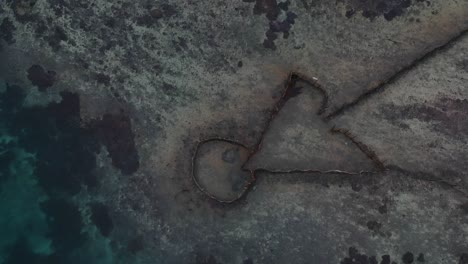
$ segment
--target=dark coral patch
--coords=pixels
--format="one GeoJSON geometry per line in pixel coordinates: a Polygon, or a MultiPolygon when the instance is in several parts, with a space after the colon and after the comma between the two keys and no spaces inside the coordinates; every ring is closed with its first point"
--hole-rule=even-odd
{"type": "Polygon", "coordinates": [[[30,80],[33,85],[37,86],[40,91],[44,91],[48,88],[52,86],[53,86],[54,83],[56,78],[56,72],[51,70],[47,71],[41,66],[39,65],[32,65],[28,70],[28,79],[30,80]]]}

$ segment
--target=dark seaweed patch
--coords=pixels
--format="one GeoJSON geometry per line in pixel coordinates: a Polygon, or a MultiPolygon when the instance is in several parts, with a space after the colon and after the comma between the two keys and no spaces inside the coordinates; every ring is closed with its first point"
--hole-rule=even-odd
{"type": "Polygon", "coordinates": [[[51,70],[47,71],[41,66],[39,65],[32,65],[28,70],[28,79],[30,80],[32,84],[38,87],[40,91],[44,91],[48,88],[52,86],[53,86],[54,82],[55,82],[56,72],[51,70]]]}
{"type": "Polygon", "coordinates": [[[171,17],[177,14],[177,10],[176,9],[173,5],[167,4],[162,4],[160,8],[162,11],[165,17],[171,17]]]}
{"type": "Polygon", "coordinates": [[[177,93],[177,88],[173,85],[169,83],[165,82],[161,86],[163,93],[169,96],[175,96],[177,93]]]}
{"type": "Polygon", "coordinates": [[[150,27],[156,25],[160,19],[165,18],[169,18],[177,14],[177,11],[175,7],[171,5],[167,4],[163,4],[159,6],[149,9],[146,14],[143,15],[136,18],[136,22],[139,26],[143,26],[150,27]]]}
{"type": "MultiPolygon", "coordinates": [[[[6,259],[6,263],[10,264],[23,263],[67,263],[72,253],[82,246],[88,238],[86,233],[82,231],[84,224],[79,207],[71,201],[72,196],[80,191],[83,184],[93,188],[97,183],[95,172],[96,162],[96,155],[103,144],[108,148],[114,163],[126,173],[131,173],[138,168],[138,157],[134,144],[129,118],[122,113],[115,115],[106,115],[101,119],[93,121],[90,127],[82,124],[80,113],[80,100],[77,94],[66,92],[61,93],[62,100],[58,103],[53,102],[45,106],[24,107],[25,92],[19,87],[7,84],[4,92],[0,93],[0,128],[7,134],[17,139],[9,142],[1,142],[0,149],[0,179],[9,176],[9,168],[16,159],[15,149],[22,149],[35,154],[34,165],[34,176],[38,178],[38,183],[51,199],[41,203],[41,209],[44,213],[49,227],[47,237],[51,239],[54,252],[51,256],[38,255],[32,252],[26,241],[20,240],[9,249],[10,254],[6,259]]],[[[113,228],[113,224],[106,207],[100,204],[92,204],[91,209],[93,222],[104,236],[109,235],[113,228]]]]}
{"type": "MultiPolygon", "coordinates": [[[[157,20],[163,18],[165,14],[170,15],[176,14],[172,12],[167,13],[163,10],[159,8],[155,8],[151,10],[149,12],[152,19],[157,20]]],[[[174,10],[170,8],[169,8],[169,10],[174,10]]]]}
{"type": "Polygon", "coordinates": [[[265,48],[268,48],[274,50],[276,49],[276,46],[274,42],[278,37],[277,35],[278,33],[282,33],[283,34],[283,38],[287,39],[289,37],[289,33],[291,29],[293,24],[295,24],[295,20],[298,16],[294,13],[290,11],[286,13],[286,17],[284,20],[280,21],[276,20],[270,21],[270,24],[269,29],[266,33],[266,39],[265,39],[263,44],[265,48]]]}
{"type": "Polygon", "coordinates": [[[468,253],[465,253],[461,254],[459,261],[459,264],[468,264],[468,253]]]}
{"type": "MultiPolygon", "coordinates": [[[[344,3],[348,8],[345,15],[348,19],[352,17],[358,12],[356,11],[361,11],[362,16],[372,20],[379,16],[383,16],[387,21],[391,21],[395,18],[404,14],[405,10],[412,6],[412,0],[338,0],[337,3],[344,3]]],[[[424,2],[424,0],[416,0],[416,2],[424,2]]]]}
{"type": "Polygon", "coordinates": [[[135,254],[139,252],[144,249],[144,246],[143,239],[140,235],[139,237],[136,237],[128,241],[127,248],[127,250],[133,254],[135,254]]]}
{"type": "Polygon", "coordinates": [[[7,0],[7,2],[9,2],[17,20],[22,23],[24,23],[32,21],[35,17],[33,14],[33,9],[37,1],[38,0],[7,0]]]}
{"type": "Polygon", "coordinates": [[[8,124],[9,123],[4,121],[11,121],[11,116],[17,113],[22,106],[23,101],[25,94],[23,90],[19,86],[6,84],[6,89],[4,93],[0,93],[0,105],[3,107],[0,107],[0,115],[4,124],[8,124]]]}
{"type": "Polygon", "coordinates": [[[239,149],[233,148],[234,149],[229,149],[225,151],[222,155],[222,160],[228,163],[230,163],[232,164],[238,159],[239,155],[239,149]]]}
{"type": "Polygon", "coordinates": [[[466,214],[468,214],[468,202],[465,203],[461,205],[460,204],[460,209],[466,214]]]}
{"type": "Polygon", "coordinates": [[[173,45],[177,52],[181,52],[188,49],[188,45],[186,40],[184,38],[178,37],[177,40],[174,40],[172,41],[173,45]]]}
{"type": "Polygon", "coordinates": [[[162,19],[162,13],[159,9],[158,11],[155,11],[156,16],[152,16],[151,14],[146,14],[136,18],[136,21],[137,25],[142,26],[150,27],[157,23],[157,22],[161,17],[162,19]]]}
{"type": "Polygon", "coordinates": [[[48,235],[52,239],[54,248],[57,255],[65,254],[70,251],[81,246],[85,242],[86,238],[85,234],[81,232],[84,225],[81,214],[77,206],[71,202],[63,199],[51,199],[41,204],[42,209],[46,214],[50,230],[48,235]]]}
{"type": "Polygon", "coordinates": [[[51,256],[46,256],[38,254],[33,252],[29,245],[25,237],[20,237],[14,244],[7,249],[8,255],[3,263],[6,264],[46,264],[44,263],[51,264],[59,264],[55,257],[51,256]]]}
{"type": "Polygon", "coordinates": [[[382,258],[382,260],[380,264],[390,264],[390,262],[391,260],[389,255],[383,255],[382,258]]]}
{"type": "Polygon", "coordinates": [[[220,264],[213,255],[209,255],[197,254],[195,260],[195,264],[220,264]]]}
{"type": "MultiPolygon", "coordinates": [[[[354,247],[350,247],[348,254],[349,256],[344,258],[339,264],[379,264],[377,257],[373,256],[369,256],[362,254],[354,247]]],[[[414,255],[410,252],[406,252],[402,257],[403,264],[407,264],[414,263],[414,255]]],[[[383,255],[381,258],[380,264],[395,264],[398,262],[392,261],[390,255],[383,255]]],[[[417,260],[419,262],[424,262],[424,254],[420,253],[417,260]]]]}
{"type": "Polygon", "coordinates": [[[407,252],[402,256],[402,260],[404,264],[410,264],[414,262],[414,256],[411,252],[407,252]]]}
{"type": "Polygon", "coordinates": [[[378,208],[379,213],[384,214],[386,214],[388,210],[387,207],[387,205],[385,204],[381,206],[378,208]]]}
{"type": "Polygon", "coordinates": [[[264,47],[272,50],[276,50],[276,46],[274,42],[277,38],[277,34],[273,32],[270,30],[269,29],[266,33],[266,37],[268,37],[264,40],[263,45],[264,47]]]}
{"type": "Polygon", "coordinates": [[[349,18],[350,18],[354,15],[356,11],[352,9],[348,10],[347,10],[345,14],[346,17],[349,18]]]}
{"type": "Polygon", "coordinates": [[[379,231],[382,226],[382,224],[377,221],[368,221],[367,224],[366,224],[369,230],[376,231],[376,232],[379,231]]]}
{"type": "Polygon", "coordinates": [[[303,87],[298,85],[293,85],[291,89],[288,89],[288,90],[284,96],[286,102],[292,98],[297,96],[301,94],[302,92],[303,87]]]}
{"type": "Polygon", "coordinates": [[[95,154],[99,152],[101,144],[105,145],[115,166],[127,175],[136,171],[139,166],[138,155],[134,142],[130,118],[122,112],[115,115],[107,114],[100,120],[96,120],[86,127],[81,124],[79,95],[68,92],[61,93],[62,101],[58,103],[53,102],[45,107],[39,106],[25,108],[21,107],[25,96],[20,87],[7,85],[6,91],[0,95],[0,102],[1,108],[0,117],[8,133],[17,137],[19,146],[36,155],[37,159],[35,172],[41,185],[47,193],[65,192],[71,194],[79,193],[82,183],[92,187],[97,184],[94,169],[96,165],[95,154]]]}
{"type": "Polygon", "coordinates": [[[168,15],[171,16],[175,14],[175,10],[171,8],[169,8],[169,13],[167,13],[161,8],[153,8],[155,9],[151,9],[148,14],[145,15],[138,18],[137,19],[137,23],[140,25],[144,25],[149,26],[153,25],[160,19],[164,17],[164,15],[168,15]]]}
{"type": "Polygon", "coordinates": [[[12,146],[9,146],[9,144],[3,144],[3,142],[0,146],[0,184],[6,180],[9,177],[10,173],[10,164],[15,160],[16,156],[12,149],[12,146]]]}
{"type": "Polygon", "coordinates": [[[46,22],[43,20],[39,20],[34,24],[36,24],[35,31],[36,37],[43,37],[46,32],[48,29],[48,27],[47,22],[46,22]]]}
{"type": "Polygon", "coordinates": [[[276,0],[242,0],[245,2],[255,2],[253,13],[256,15],[266,14],[265,15],[269,21],[269,29],[265,34],[266,38],[264,39],[263,46],[268,49],[275,50],[276,46],[274,42],[277,38],[279,33],[283,33],[283,38],[288,38],[289,34],[293,24],[295,24],[295,20],[298,16],[293,12],[289,11],[290,0],[278,3],[276,0]],[[285,14],[285,18],[283,20],[279,20],[280,14],[283,12],[285,14]]]}
{"type": "Polygon", "coordinates": [[[420,253],[417,258],[417,261],[421,263],[424,263],[425,261],[424,254],[422,253],[420,253]]]}
{"type": "Polygon", "coordinates": [[[464,69],[467,73],[468,71],[468,59],[466,59],[462,61],[461,64],[462,69],[464,69]]]}
{"type": "Polygon", "coordinates": [[[95,164],[95,154],[98,150],[98,141],[87,131],[80,128],[80,114],[79,99],[78,95],[66,92],[61,93],[62,99],[61,103],[52,103],[45,107],[39,107],[23,108],[17,113],[14,122],[10,125],[12,134],[19,136],[19,145],[31,152],[36,154],[37,158],[36,169],[36,174],[42,187],[49,193],[62,192],[64,191],[71,194],[77,193],[81,188],[81,182],[93,186],[95,182],[93,171],[95,164]]]}
{"type": "Polygon", "coordinates": [[[44,38],[47,40],[47,41],[49,45],[54,51],[58,51],[61,47],[62,43],[67,41],[68,39],[68,37],[64,29],[60,27],[57,26],[52,33],[52,34],[44,38]]]}
{"type": "Polygon", "coordinates": [[[297,17],[297,15],[292,12],[287,12],[287,14],[286,18],[282,21],[271,21],[270,24],[270,28],[271,32],[287,34],[290,30],[292,26],[295,22],[295,20],[297,17]]]}
{"type": "Polygon", "coordinates": [[[4,40],[5,42],[9,44],[13,44],[14,42],[13,34],[16,29],[12,22],[11,22],[9,18],[4,18],[2,21],[1,25],[0,23],[0,38],[4,40]]]}
{"type": "MultiPolygon", "coordinates": [[[[278,17],[280,10],[280,8],[279,8],[276,0],[256,0],[255,2],[254,11],[253,11],[255,15],[258,15],[265,14],[267,18],[271,21],[276,19],[278,17]]],[[[254,2],[252,1],[244,1],[247,2],[254,2]]]]}
{"type": "Polygon", "coordinates": [[[8,249],[9,254],[6,259],[4,263],[7,264],[30,263],[39,263],[41,259],[41,258],[30,249],[28,244],[25,238],[23,237],[22,237],[18,239],[16,243],[9,248],[8,249]]]}
{"type": "Polygon", "coordinates": [[[109,85],[111,81],[111,78],[107,75],[103,73],[97,73],[95,76],[96,81],[100,84],[107,85],[109,85]]]}
{"type": "Polygon", "coordinates": [[[383,116],[394,124],[399,125],[403,120],[418,119],[424,122],[429,122],[433,124],[432,126],[433,130],[437,131],[456,138],[468,135],[468,121],[466,117],[468,114],[468,99],[461,99],[441,98],[433,105],[421,104],[417,104],[398,107],[391,105],[385,105],[382,110],[383,116]]]}
{"type": "Polygon", "coordinates": [[[90,205],[91,211],[91,219],[98,229],[103,236],[108,237],[113,229],[113,223],[111,218],[109,214],[109,209],[104,204],[98,203],[94,203],[90,205]]]}
{"type": "Polygon", "coordinates": [[[290,1],[288,0],[287,1],[278,3],[278,8],[284,11],[288,11],[290,3],[290,1]]]}
{"type": "Polygon", "coordinates": [[[57,17],[58,17],[62,16],[68,12],[72,9],[78,7],[85,8],[86,6],[85,2],[84,1],[74,1],[56,0],[48,0],[48,1],[54,12],[57,17]],[[74,3],[74,7],[72,7],[72,5],[73,1],[74,3]]]}
{"type": "Polygon", "coordinates": [[[91,129],[103,145],[105,145],[112,160],[112,164],[119,169],[125,174],[133,174],[139,167],[139,157],[135,145],[130,118],[121,110],[118,114],[105,114],[102,119],[93,121],[90,125],[91,129]]]}
{"type": "Polygon", "coordinates": [[[369,257],[363,254],[360,254],[358,250],[354,247],[350,247],[348,251],[349,257],[345,257],[340,263],[341,264],[378,264],[376,257],[374,256],[369,257]]]}

